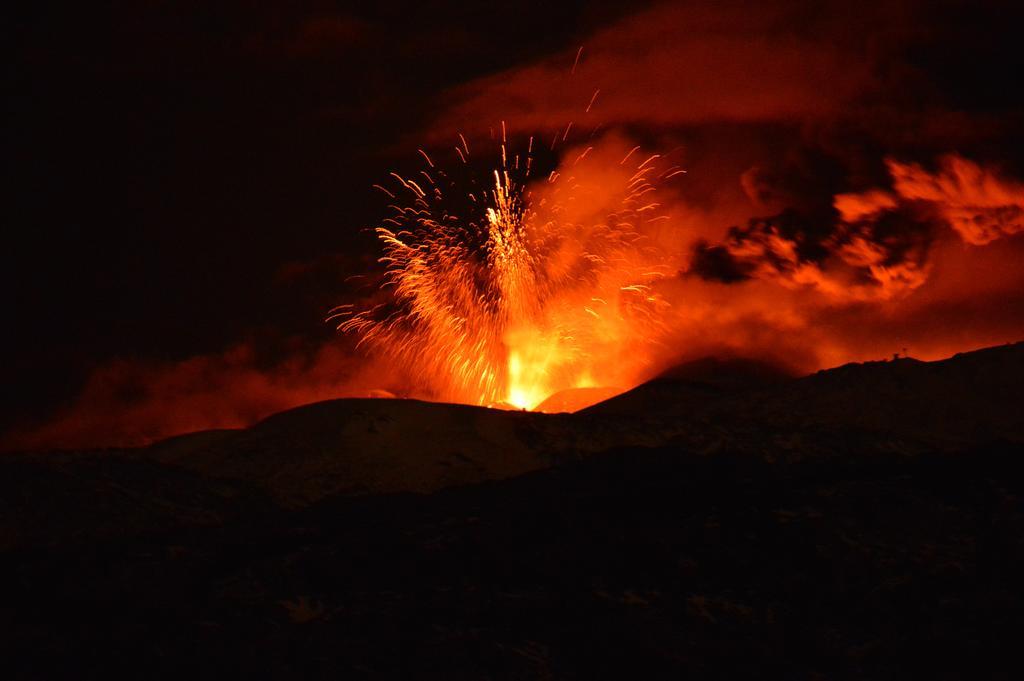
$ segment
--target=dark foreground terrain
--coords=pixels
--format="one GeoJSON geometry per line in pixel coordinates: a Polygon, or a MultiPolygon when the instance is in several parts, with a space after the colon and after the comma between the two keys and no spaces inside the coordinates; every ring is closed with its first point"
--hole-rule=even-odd
{"type": "Polygon", "coordinates": [[[5,678],[225,678],[648,679],[1020,679],[1024,619],[1024,345],[975,352],[938,363],[901,361],[849,366],[794,380],[747,363],[698,363],[578,415],[546,416],[394,401],[336,401],[277,415],[251,429],[193,435],[141,450],[7,455],[0,463],[0,648],[5,678]]]}

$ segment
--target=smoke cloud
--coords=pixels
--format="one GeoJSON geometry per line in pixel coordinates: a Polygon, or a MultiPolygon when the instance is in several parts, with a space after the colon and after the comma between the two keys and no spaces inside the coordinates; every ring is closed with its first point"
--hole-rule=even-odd
{"type": "Polygon", "coordinates": [[[343,344],[329,344],[314,350],[294,350],[286,359],[268,365],[252,345],[244,342],[218,354],[192,357],[178,362],[157,362],[137,360],[115,360],[94,369],[77,398],[47,423],[10,432],[0,443],[1,449],[74,448],[143,445],[172,435],[200,430],[244,427],[274,413],[307,403],[344,396],[370,397],[391,395],[384,388],[390,381],[386,368],[359,360],[343,344]]]}

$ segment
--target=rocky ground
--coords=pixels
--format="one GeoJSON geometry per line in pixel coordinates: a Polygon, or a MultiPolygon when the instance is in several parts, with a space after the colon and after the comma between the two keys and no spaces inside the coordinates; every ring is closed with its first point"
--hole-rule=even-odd
{"type": "Polygon", "coordinates": [[[6,454],[0,461],[0,649],[8,678],[259,676],[283,678],[590,679],[600,678],[1017,679],[1020,631],[1024,630],[1024,399],[1024,346],[1015,344],[928,364],[909,360],[849,366],[795,380],[744,362],[698,362],[580,414],[551,416],[396,401],[336,401],[287,412],[247,430],[195,434],[136,451],[6,454]]]}

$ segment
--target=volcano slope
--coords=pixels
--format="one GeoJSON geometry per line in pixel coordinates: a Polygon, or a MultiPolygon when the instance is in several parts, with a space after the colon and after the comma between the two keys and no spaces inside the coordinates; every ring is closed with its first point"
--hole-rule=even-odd
{"type": "Polygon", "coordinates": [[[394,400],[336,400],[281,413],[246,430],[194,433],[137,450],[8,454],[0,457],[1,647],[7,678],[194,677],[521,679],[667,678],[1015,679],[1019,631],[1024,630],[1024,343],[924,363],[907,359],[846,366],[798,379],[744,360],[695,362],[575,415],[546,415],[394,400]]]}

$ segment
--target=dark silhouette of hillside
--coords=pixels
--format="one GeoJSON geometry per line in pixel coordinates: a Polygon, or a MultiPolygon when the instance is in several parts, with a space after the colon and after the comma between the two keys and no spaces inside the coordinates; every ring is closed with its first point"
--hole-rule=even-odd
{"type": "Polygon", "coordinates": [[[0,457],[1,651],[9,678],[186,677],[521,679],[670,678],[1015,679],[1016,632],[1024,629],[1024,409],[1024,343],[924,363],[906,359],[841,367],[798,379],[753,361],[709,360],[691,364],[578,414],[534,414],[395,400],[336,400],[281,413],[247,430],[196,433],[137,450],[19,454],[0,457]]]}

